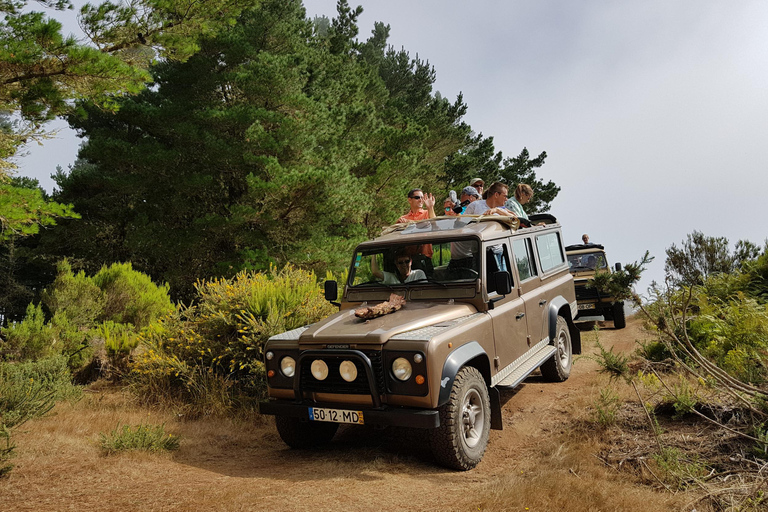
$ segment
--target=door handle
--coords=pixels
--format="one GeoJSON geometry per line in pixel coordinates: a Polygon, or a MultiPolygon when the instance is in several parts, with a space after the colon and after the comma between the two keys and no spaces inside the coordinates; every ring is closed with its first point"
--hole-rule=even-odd
{"type": "Polygon", "coordinates": [[[546,299],[543,299],[539,301],[539,306],[541,306],[545,305],[547,301],[546,299]]]}
{"type": "Polygon", "coordinates": [[[516,319],[518,320],[522,319],[525,315],[525,313],[519,313],[516,315],[516,319]]]}

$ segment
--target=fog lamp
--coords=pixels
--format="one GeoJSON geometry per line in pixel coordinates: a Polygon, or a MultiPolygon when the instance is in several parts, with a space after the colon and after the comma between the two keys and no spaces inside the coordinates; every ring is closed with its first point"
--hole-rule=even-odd
{"type": "Polygon", "coordinates": [[[311,372],[314,377],[318,380],[323,380],[327,378],[329,372],[327,364],[322,360],[317,359],[313,361],[311,365],[311,372]]]}
{"type": "Polygon", "coordinates": [[[357,369],[355,365],[352,361],[346,360],[340,364],[339,371],[341,376],[345,381],[349,382],[353,382],[357,377],[358,373],[357,369]]]}

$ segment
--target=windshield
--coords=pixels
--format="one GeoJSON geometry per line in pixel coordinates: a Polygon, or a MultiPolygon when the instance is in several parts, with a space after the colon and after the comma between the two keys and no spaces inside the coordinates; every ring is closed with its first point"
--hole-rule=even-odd
{"type": "Polygon", "coordinates": [[[571,271],[592,270],[607,268],[607,262],[604,253],[597,251],[593,252],[580,254],[572,254],[567,256],[571,271]]]}
{"type": "Polygon", "coordinates": [[[480,271],[479,244],[477,240],[458,240],[434,244],[389,246],[385,248],[373,248],[358,250],[355,254],[348,282],[350,287],[365,287],[381,285],[399,285],[418,286],[432,284],[466,283],[476,281],[480,271]]]}

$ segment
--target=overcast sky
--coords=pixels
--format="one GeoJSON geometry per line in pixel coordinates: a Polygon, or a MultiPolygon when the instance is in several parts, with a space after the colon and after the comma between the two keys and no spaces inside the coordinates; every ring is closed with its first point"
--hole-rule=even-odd
{"type": "MultiPolygon", "coordinates": [[[[546,150],[548,157],[538,176],[562,187],[550,210],[562,223],[566,243],[578,243],[583,232],[606,247],[611,262],[637,261],[647,248],[655,258],[638,290],[641,294],[652,279],[663,281],[664,249],[680,242],[692,231],[762,244],[768,235],[768,210],[765,206],[768,175],[768,2],[762,1],[559,1],[359,0],[349,5],[363,5],[359,39],[367,39],[376,20],[391,25],[390,45],[430,62],[438,74],[435,89],[452,101],[461,92],[469,108],[465,119],[475,131],[494,138],[496,149],[515,157],[524,146],[534,155],[546,150]]],[[[53,187],[48,177],[58,165],[71,164],[79,141],[67,133],[19,161],[20,174],[37,177],[46,189],[53,187]]],[[[336,0],[304,0],[308,16],[335,16],[336,0]]]]}

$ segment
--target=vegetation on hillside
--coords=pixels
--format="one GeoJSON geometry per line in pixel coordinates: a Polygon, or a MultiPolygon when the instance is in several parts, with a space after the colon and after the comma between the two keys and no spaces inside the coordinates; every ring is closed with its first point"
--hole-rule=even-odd
{"type": "MultiPolygon", "coordinates": [[[[652,455],[656,467],[655,479],[668,489],[705,489],[703,500],[719,510],[761,510],[768,501],[763,473],[768,469],[768,295],[768,245],[761,251],[748,242],[738,242],[735,253],[730,252],[727,239],[707,237],[695,231],[679,250],[673,245],[667,252],[667,287],[655,286],[653,299],[647,303],[638,303],[647,320],[646,328],[655,335],[655,340],[643,344],[638,352],[639,360],[633,362],[629,356],[606,351],[598,342],[599,360],[604,371],[613,377],[621,377],[631,385],[644,411],[649,431],[656,441],[656,449],[652,455]],[[707,433],[705,442],[682,444],[664,440],[657,418],[670,415],[672,420],[700,423],[707,433]]],[[[616,422],[618,403],[607,391],[596,404],[597,422],[605,427],[616,422]]]]}

